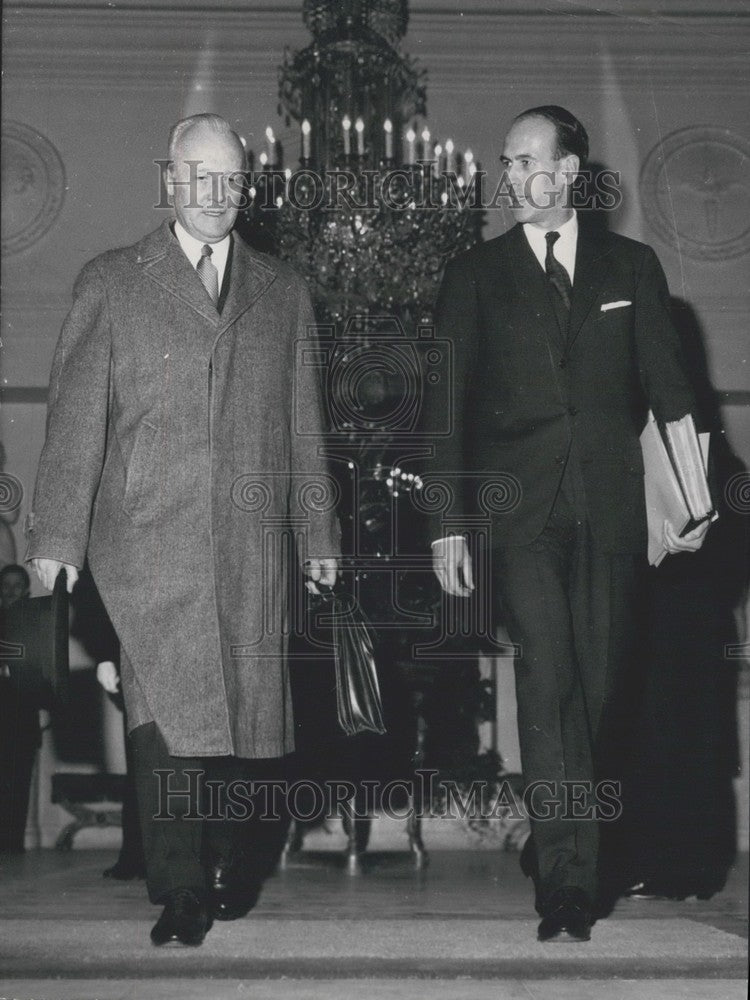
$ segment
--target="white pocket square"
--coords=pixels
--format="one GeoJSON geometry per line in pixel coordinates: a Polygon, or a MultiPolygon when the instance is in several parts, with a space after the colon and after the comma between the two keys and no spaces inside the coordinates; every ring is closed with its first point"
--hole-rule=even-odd
{"type": "Polygon", "coordinates": [[[605,312],[613,309],[625,307],[632,305],[632,302],[629,300],[620,300],[602,304],[599,311],[605,312]]]}

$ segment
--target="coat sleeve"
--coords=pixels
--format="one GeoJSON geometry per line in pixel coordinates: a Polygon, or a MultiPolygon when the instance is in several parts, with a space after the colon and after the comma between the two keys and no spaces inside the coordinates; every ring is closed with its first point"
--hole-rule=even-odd
{"type": "Polygon", "coordinates": [[[292,489],[290,503],[290,513],[293,518],[300,518],[307,524],[307,536],[304,551],[300,548],[300,561],[310,558],[339,558],[341,550],[340,528],[336,512],[338,489],[334,478],[330,473],[325,455],[324,441],[327,428],[323,408],[323,390],[317,366],[304,363],[304,356],[317,342],[316,323],[307,287],[302,287],[300,295],[296,331],[296,346],[292,389],[291,440],[292,489]]]}
{"type": "MultiPolygon", "coordinates": [[[[431,384],[428,379],[423,380],[424,400],[420,418],[420,434],[433,448],[433,456],[424,466],[434,485],[444,484],[450,498],[450,505],[447,512],[451,520],[460,523],[464,510],[464,495],[461,473],[466,466],[465,437],[466,412],[470,405],[471,379],[478,336],[479,319],[475,278],[465,259],[455,258],[446,266],[437,301],[435,314],[437,339],[449,346],[449,364],[445,373],[448,380],[448,394],[443,386],[431,384]]],[[[428,515],[428,528],[431,542],[448,533],[442,523],[444,510],[442,506],[440,510],[428,515]]],[[[425,501],[429,504],[431,491],[429,479],[425,491],[425,501]]]]}
{"type": "Polygon", "coordinates": [[[636,341],[641,382],[649,404],[657,420],[663,423],[680,419],[688,413],[696,414],[696,404],[688,368],[678,332],[672,318],[670,299],[666,278],[656,255],[650,247],[646,248],[636,287],[635,316],[636,341]]]}
{"type": "Polygon", "coordinates": [[[95,264],[91,263],[84,268],[76,282],[73,306],[64,323],[54,356],[49,387],[46,439],[40,458],[32,507],[27,524],[27,560],[35,557],[52,558],[82,568],[87,548],[92,507],[101,476],[106,444],[111,344],[111,334],[106,289],[95,264]]]}

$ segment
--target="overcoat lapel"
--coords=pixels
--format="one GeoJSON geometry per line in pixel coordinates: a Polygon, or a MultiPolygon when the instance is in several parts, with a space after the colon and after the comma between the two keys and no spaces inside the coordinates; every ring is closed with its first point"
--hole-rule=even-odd
{"type": "Polygon", "coordinates": [[[190,307],[215,328],[217,338],[243,314],[267,289],[275,279],[275,273],[266,265],[234,234],[229,277],[229,289],[221,315],[208,295],[195,270],[190,263],[172,232],[169,223],[165,223],[141,242],[137,258],[149,278],[190,307]]]}
{"type": "Polygon", "coordinates": [[[229,292],[218,322],[217,338],[263,295],[276,278],[275,272],[258,258],[236,234],[232,234],[233,245],[231,259],[231,269],[229,277],[229,292]]]}
{"type": "Polygon", "coordinates": [[[220,317],[216,307],[211,300],[195,270],[190,263],[172,232],[169,223],[165,222],[159,229],[145,238],[140,245],[137,260],[143,266],[145,274],[153,281],[186,304],[213,325],[218,325],[220,317]]]}

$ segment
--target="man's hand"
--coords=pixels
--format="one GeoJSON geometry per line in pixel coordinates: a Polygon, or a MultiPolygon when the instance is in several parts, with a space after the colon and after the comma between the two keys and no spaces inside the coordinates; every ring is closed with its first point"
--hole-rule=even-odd
{"type": "Polygon", "coordinates": [[[120,683],[119,676],[116,665],[111,661],[104,661],[97,664],[96,671],[96,677],[98,682],[106,692],[113,695],[118,692],[120,683]]]}
{"type": "Polygon", "coordinates": [[[42,584],[47,590],[52,591],[58,574],[61,568],[66,569],[67,581],[67,592],[71,593],[79,575],[76,567],[54,559],[42,558],[33,558],[31,563],[38,577],[42,584]]]}
{"type": "Polygon", "coordinates": [[[694,552],[701,548],[708,530],[710,522],[706,520],[681,538],[669,522],[665,519],[663,527],[663,544],[669,553],[674,554],[680,552],[694,552]]]}
{"type": "Polygon", "coordinates": [[[433,543],[433,569],[443,590],[450,595],[468,597],[474,589],[471,558],[465,538],[461,536],[451,536],[439,540],[433,543]]]}
{"type": "Polygon", "coordinates": [[[325,587],[334,587],[338,574],[338,560],[334,558],[320,559],[312,558],[307,560],[304,566],[304,572],[310,578],[306,583],[306,587],[312,593],[317,594],[321,593],[316,584],[320,584],[325,587]]]}

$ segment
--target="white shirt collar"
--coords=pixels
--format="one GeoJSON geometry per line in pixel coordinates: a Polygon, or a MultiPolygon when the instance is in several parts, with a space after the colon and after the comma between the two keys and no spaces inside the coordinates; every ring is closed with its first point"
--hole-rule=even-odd
{"type": "MultiPolygon", "coordinates": [[[[174,225],[174,233],[183,251],[194,268],[196,267],[201,257],[201,253],[204,243],[194,237],[186,231],[179,221],[175,220],[174,225]]],[[[231,238],[229,234],[219,242],[210,244],[212,252],[211,261],[217,269],[219,290],[221,289],[227,262],[231,238]]]]}
{"type": "MultiPolygon", "coordinates": [[[[573,216],[555,230],[560,234],[558,239],[553,246],[553,253],[555,257],[567,270],[572,284],[574,279],[578,229],[577,215],[574,211],[573,216]]],[[[547,251],[546,236],[547,230],[526,222],[523,226],[524,233],[530,246],[543,269],[547,251]]]]}

